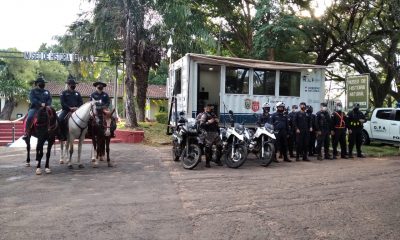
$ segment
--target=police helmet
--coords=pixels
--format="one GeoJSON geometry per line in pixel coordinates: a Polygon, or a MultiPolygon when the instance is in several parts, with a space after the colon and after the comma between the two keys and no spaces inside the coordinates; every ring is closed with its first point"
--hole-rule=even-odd
{"type": "Polygon", "coordinates": [[[283,102],[279,102],[277,103],[276,104],[276,108],[281,107],[285,108],[285,104],[283,102]]]}
{"type": "Polygon", "coordinates": [[[267,102],[263,104],[262,108],[270,108],[270,104],[267,102]]]}

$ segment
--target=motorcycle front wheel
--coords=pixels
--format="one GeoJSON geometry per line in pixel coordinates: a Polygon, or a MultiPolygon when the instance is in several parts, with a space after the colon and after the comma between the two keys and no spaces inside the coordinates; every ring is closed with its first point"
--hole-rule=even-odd
{"type": "Polygon", "coordinates": [[[173,161],[179,161],[180,156],[179,145],[177,141],[173,141],[172,144],[171,154],[172,156],[173,161]]]}
{"type": "Polygon", "coordinates": [[[264,144],[264,153],[263,155],[261,151],[262,147],[260,150],[260,155],[259,157],[261,161],[263,166],[268,167],[266,166],[270,165],[273,160],[275,156],[275,147],[273,143],[269,143],[269,142],[264,144]]]}
{"type": "Polygon", "coordinates": [[[201,159],[201,150],[199,146],[195,144],[190,144],[190,145],[185,147],[182,154],[182,166],[186,169],[193,169],[200,163],[201,159]],[[185,148],[189,147],[188,148],[188,149],[185,148]]]}
{"type": "Polygon", "coordinates": [[[231,144],[227,146],[227,150],[225,153],[224,159],[227,166],[231,168],[238,168],[242,166],[246,160],[247,156],[247,149],[245,145],[241,144],[236,146],[232,155],[232,144],[231,144]]]}

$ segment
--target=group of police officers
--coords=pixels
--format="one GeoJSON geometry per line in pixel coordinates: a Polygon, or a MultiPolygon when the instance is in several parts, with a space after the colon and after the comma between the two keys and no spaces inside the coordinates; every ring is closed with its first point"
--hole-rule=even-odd
{"type": "Polygon", "coordinates": [[[290,113],[283,102],[278,102],[276,105],[277,112],[270,114],[270,106],[268,102],[263,105],[263,112],[257,123],[261,126],[266,123],[272,124],[276,132],[276,146],[284,160],[290,162],[288,155],[300,162],[300,155],[303,161],[309,161],[309,156],[317,155],[317,160],[328,159],[336,159],[338,155],[337,147],[340,143],[341,154],[341,158],[353,158],[353,148],[356,144],[357,157],[364,158],[361,149],[363,124],[366,120],[365,115],[359,110],[359,104],[355,104],[352,109],[346,115],[343,111],[341,105],[336,106],[335,111],[330,115],[326,103],[320,103],[320,110],[314,115],[312,106],[308,105],[304,102],[299,103],[300,111],[297,105],[293,105],[290,113]],[[332,139],[333,156],[329,155],[329,148],[332,139]],[[347,151],[346,136],[347,130],[349,137],[348,153],[347,151]],[[294,146],[296,146],[296,155],[294,155],[294,146]],[[324,149],[324,157],[322,154],[322,146],[324,149]]]}
{"type": "MultiPolygon", "coordinates": [[[[59,115],[60,131],[59,139],[66,140],[68,127],[67,125],[70,114],[78,109],[83,103],[81,94],[76,89],[76,85],[78,84],[73,76],[69,75],[66,82],[68,88],[62,92],[60,96],[60,102],[62,107],[62,111],[59,115]]],[[[47,83],[41,75],[34,82],[35,87],[30,91],[29,95],[30,105],[26,120],[24,140],[31,133],[33,120],[39,108],[43,107],[52,106],[52,100],[51,93],[45,89],[45,83],[47,83]]],[[[97,100],[96,105],[97,112],[110,106],[110,99],[108,94],[103,91],[107,84],[99,81],[92,84],[97,89],[90,96],[90,101],[97,100]]],[[[103,115],[99,114],[100,118],[103,115]]]]}
{"type": "MultiPolygon", "coordinates": [[[[365,116],[359,109],[359,104],[355,104],[352,109],[346,114],[344,113],[341,105],[336,106],[334,112],[330,114],[326,103],[321,103],[319,111],[314,115],[312,106],[308,105],[304,102],[299,103],[300,110],[297,105],[293,105],[290,112],[283,102],[276,103],[276,112],[271,114],[271,107],[269,103],[265,103],[262,107],[263,113],[258,117],[257,126],[263,126],[268,123],[273,125],[276,135],[276,148],[284,161],[290,162],[292,161],[289,157],[293,158],[297,161],[300,161],[300,156],[303,161],[310,161],[308,157],[316,155],[318,160],[329,159],[336,159],[338,156],[337,148],[339,143],[341,151],[340,157],[345,159],[349,158],[353,158],[353,148],[356,144],[357,157],[364,158],[361,149],[363,124],[366,120],[365,116]],[[346,135],[347,131],[349,136],[348,152],[347,150],[346,135]],[[330,141],[333,149],[332,155],[329,153],[330,141]],[[322,155],[322,146],[324,149],[324,155],[322,155]],[[296,154],[293,153],[296,146],[296,154]]],[[[200,128],[205,132],[204,139],[205,143],[206,167],[210,167],[211,145],[216,144],[218,145],[220,141],[218,135],[218,118],[212,110],[212,105],[207,105],[204,112],[199,114],[197,118],[200,124],[200,128]]],[[[274,161],[278,161],[276,157],[274,161]]],[[[220,161],[217,165],[221,165],[220,161]]]]}

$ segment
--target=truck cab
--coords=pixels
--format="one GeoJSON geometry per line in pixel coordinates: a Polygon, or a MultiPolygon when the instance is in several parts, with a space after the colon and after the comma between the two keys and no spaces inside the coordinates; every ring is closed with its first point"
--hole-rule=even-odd
{"type": "Polygon", "coordinates": [[[364,122],[363,139],[365,144],[369,144],[371,141],[375,141],[388,143],[395,144],[400,144],[400,108],[376,108],[372,113],[370,120],[365,123],[364,122]]]}

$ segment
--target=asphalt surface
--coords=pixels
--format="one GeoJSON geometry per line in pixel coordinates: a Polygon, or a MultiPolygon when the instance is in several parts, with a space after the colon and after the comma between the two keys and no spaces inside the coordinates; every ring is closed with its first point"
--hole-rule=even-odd
{"type": "Polygon", "coordinates": [[[59,152],[51,160],[52,174],[35,176],[35,166],[28,168],[24,167],[25,152],[20,149],[0,148],[0,239],[281,239],[400,239],[400,159],[392,158],[347,159],[286,163],[275,163],[266,168],[259,165],[256,160],[250,160],[239,169],[231,169],[212,165],[212,169],[205,169],[203,161],[194,171],[184,170],[179,163],[170,161],[168,147],[157,148],[141,145],[114,144],[111,156],[116,166],[108,169],[106,162],[100,162],[99,168],[91,168],[89,145],[84,146],[82,161],[86,168],[69,170],[66,166],[58,164],[59,152]]]}

